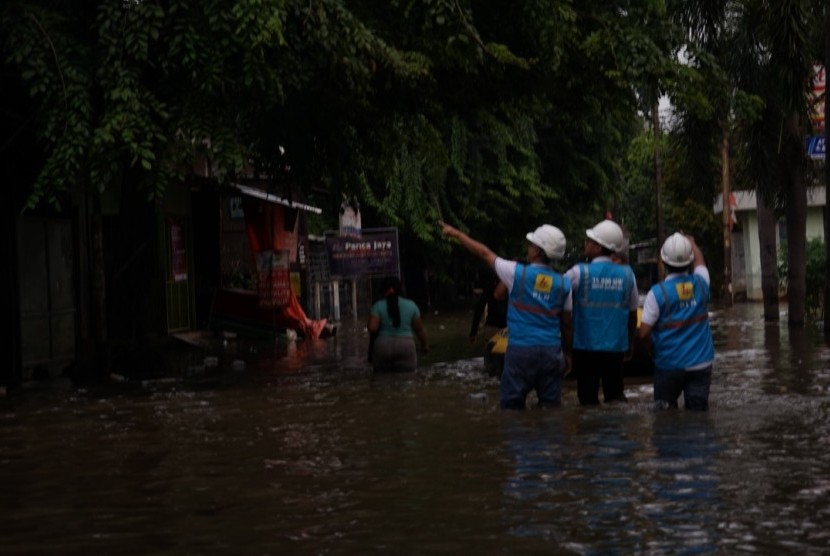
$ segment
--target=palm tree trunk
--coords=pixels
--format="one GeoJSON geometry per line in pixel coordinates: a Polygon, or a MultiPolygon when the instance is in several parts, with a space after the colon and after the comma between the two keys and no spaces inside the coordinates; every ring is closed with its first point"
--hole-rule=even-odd
{"type": "Polygon", "coordinates": [[[756,192],[756,211],[758,223],[758,229],[761,269],[761,282],[764,311],[764,320],[770,322],[779,321],[779,281],[777,265],[776,222],[774,213],[766,204],[762,193],[759,188],[756,192]]]}
{"type": "Polygon", "coordinates": [[[786,189],[786,220],[788,255],[787,290],[788,300],[788,325],[793,326],[802,326],[805,320],[806,298],[806,226],[807,204],[806,188],[801,164],[803,147],[798,125],[798,114],[792,114],[787,118],[786,125],[787,143],[785,152],[788,182],[786,189]]]}

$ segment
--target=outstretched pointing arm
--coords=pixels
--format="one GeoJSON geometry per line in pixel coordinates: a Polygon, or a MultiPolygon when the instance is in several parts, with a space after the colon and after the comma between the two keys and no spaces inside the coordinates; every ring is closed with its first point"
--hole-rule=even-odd
{"type": "Polygon", "coordinates": [[[490,248],[465,234],[465,233],[452,226],[441,221],[437,222],[442,230],[443,235],[457,239],[463,247],[479,258],[483,260],[490,268],[494,268],[497,256],[490,248]]]}

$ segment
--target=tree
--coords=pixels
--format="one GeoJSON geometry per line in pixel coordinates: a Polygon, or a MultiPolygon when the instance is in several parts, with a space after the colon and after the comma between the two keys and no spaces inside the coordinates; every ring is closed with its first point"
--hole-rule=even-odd
{"type": "Polygon", "coordinates": [[[731,223],[727,207],[732,188],[734,145],[738,138],[741,127],[756,119],[761,100],[741,88],[739,76],[745,61],[741,58],[751,45],[743,44],[739,3],[728,0],[713,0],[704,2],[674,2],[672,12],[673,19],[687,31],[688,40],[685,45],[684,56],[688,64],[699,72],[693,87],[682,91],[682,96],[676,102],[680,113],[677,137],[685,156],[687,173],[698,185],[697,190],[710,198],[719,190],[724,206],[720,227],[723,252],[722,300],[726,304],[731,304],[731,247],[731,223]]]}
{"type": "Polygon", "coordinates": [[[437,218],[468,224],[499,248],[510,249],[519,230],[548,220],[579,232],[621,201],[620,163],[629,139],[639,132],[639,89],[670,71],[674,64],[664,48],[665,14],[663,2],[526,0],[506,5],[458,0],[393,0],[384,11],[368,0],[253,0],[188,2],[184,0],[100,2],[77,6],[45,0],[5,3],[0,10],[3,55],[19,71],[35,103],[29,112],[45,159],[28,198],[28,210],[39,210],[44,204],[76,211],[83,223],[81,239],[90,256],[90,314],[96,316],[84,333],[98,341],[140,338],[152,330],[157,317],[147,299],[152,282],[138,271],[152,262],[154,210],[171,186],[187,178],[195,158],[206,157],[219,184],[252,172],[286,197],[305,195],[335,215],[342,193],[361,197],[368,222],[398,226],[420,255],[412,264],[450,266],[434,254],[437,218]],[[107,220],[101,206],[116,191],[121,204],[119,219],[107,220]]]}
{"type": "MultiPolygon", "coordinates": [[[[807,124],[806,111],[812,52],[809,38],[810,24],[817,19],[810,3],[799,0],[788,0],[771,4],[763,1],[738,2],[720,1],[697,3],[681,3],[681,13],[698,15],[688,19],[691,29],[703,29],[701,45],[706,46],[708,41],[720,41],[721,46],[713,52],[729,53],[714,66],[726,69],[727,79],[721,81],[731,97],[739,101],[717,105],[730,107],[728,111],[720,110],[721,115],[737,116],[736,108],[748,109],[749,118],[736,120],[740,136],[736,138],[743,156],[742,170],[757,186],[759,199],[768,206],[778,198],[785,211],[790,244],[788,272],[789,324],[797,326],[804,323],[805,302],[806,192],[802,137],[807,124]],[[737,97],[732,96],[735,90],[746,92],[737,97]]],[[[773,290],[777,304],[777,283],[773,288],[764,272],[765,317],[777,320],[772,301],[773,290]]],[[[761,230],[762,256],[768,256],[769,236],[771,229],[761,230]]],[[[765,260],[761,265],[769,269],[771,261],[765,260]]],[[[759,220],[762,214],[764,204],[759,203],[759,220]]]]}

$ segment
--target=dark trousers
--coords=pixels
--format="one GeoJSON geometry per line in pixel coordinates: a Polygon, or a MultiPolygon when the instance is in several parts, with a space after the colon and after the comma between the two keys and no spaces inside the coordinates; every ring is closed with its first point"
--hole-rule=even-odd
{"type": "Polygon", "coordinates": [[[572,359],[573,370],[577,380],[577,391],[580,405],[598,405],[600,384],[601,384],[605,402],[616,401],[627,401],[624,392],[623,376],[624,352],[608,352],[573,350],[572,359]]]}
{"type": "Polygon", "coordinates": [[[708,402],[712,371],[711,365],[706,368],[694,371],[674,370],[655,370],[654,377],[654,399],[660,406],[665,407],[678,408],[677,400],[682,391],[684,398],[685,409],[703,411],[708,410],[708,402]]]}

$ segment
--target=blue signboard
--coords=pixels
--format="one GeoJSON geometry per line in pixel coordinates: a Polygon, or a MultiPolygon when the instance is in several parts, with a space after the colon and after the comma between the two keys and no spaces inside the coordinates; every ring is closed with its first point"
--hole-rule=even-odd
{"type": "Polygon", "coordinates": [[[816,160],[825,160],[825,136],[810,136],[805,139],[806,145],[806,151],[809,158],[816,160]]]}
{"type": "Polygon", "coordinates": [[[399,275],[399,258],[397,228],[388,228],[368,229],[364,228],[360,231],[360,235],[342,236],[335,232],[326,232],[325,238],[326,250],[328,255],[330,274],[334,277],[363,277],[395,275],[399,275]]]}

